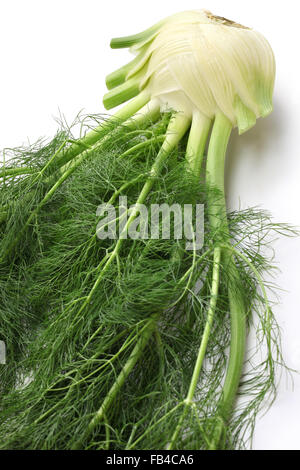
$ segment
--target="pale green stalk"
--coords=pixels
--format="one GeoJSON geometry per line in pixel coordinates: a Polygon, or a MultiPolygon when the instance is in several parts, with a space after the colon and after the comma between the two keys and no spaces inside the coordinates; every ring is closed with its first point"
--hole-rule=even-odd
{"type": "Polygon", "coordinates": [[[25,167],[7,167],[9,168],[4,168],[0,173],[0,178],[10,177],[28,174],[32,174],[32,173],[36,172],[36,169],[25,167]]]}
{"type": "Polygon", "coordinates": [[[189,408],[193,405],[194,396],[196,392],[200,374],[205,356],[208,343],[213,322],[216,306],[219,287],[219,272],[221,253],[221,249],[217,246],[214,250],[213,272],[212,277],[212,285],[210,297],[210,303],[205,326],[197,358],[192,377],[187,395],[184,401],[185,405],[180,419],[172,437],[167,449],[170,450],[174,449],[178,437],[183,425],[184,420],[189,408]]]}
{"type": "Polygon", "coordinates": [[[110,44],[111,48],[115,49],[120,48],[127,48],[133,46],[138,43],[144,43],[151,40],[159,30],[162,25],[165,22],[162,20],[156,24],[146,30],[142,32],[137,34],[124,37],[114,38],[112,39],[110,44]]]}
{"type": "Polygon", "coordinates": [[[163,135],[161,136],[154,137],[138,144],[130,148],[120,155],[120,158],[124,158],[133,154],[137,151],[142,149],[154,143],[160,142],[160,141],[164,140],[165,136],[163,135]]]}
{"type": "Polygon", "coordinates": [[[186,159],[188,163],[188,167],[196,177],[199,177],[201,169],[205,147],[207,139],[211,124],[211,120],[206,117],[201,113],[197,109],[193,114],[192,124],[187,145],[186,152],[186,159]]]}
{"type": "MultiPolygon", "coordinates": [[[[239,275],[232,256],[228,256],[228,252],[222,251],[223,263],[228,271],[228,292],[230,309],[231,329],[230,351],[228,365],[222,392],[222,396],[220,406],[220,415],[224,422],[224,426],[220,426],[211,445],[211,449],[218,448],[224,433],[226,423],[229,419],[238,388],[240,380],[244,359],[246,336],[246,316],[245,307],[239,285],[239,275]]],[[[207,162],[207,178],[208,186],[219,190],[219,194],[215,200],[210,196],[209,199],[209,217],[212,230],[221,231],[221,235],[217,234],[217,243],[224,241],[229,242],[229,236],[226,211],[226,207],[224,187],[224,174],[226,150],[232,127],[230,121],[223,114],[218,114],[216,117],[210,141],[207,162]]]]}
{"type": "MultiPolygon", "coordinates": [[[[201,370],[206,350],[207,344],[214,315],[216,299],[218,290],[218,286],[220,254],[220,251],[217,247],[214,252],[213,284],[211,294],[211,300],[206,324],[199,350],[189,389],[186,399],[184,401],[184,406],[183,411],[167,449],[172,450],[175,445],[189,407],[192,405],[194,395],[201,370]]],[[[193,119],[186,151],[186,159],[188,163],[188,168],[198,177],[200,176],[201,168],[207,139],[211,124],[211,121],[196,110],[193,114],[193,119]]]]}

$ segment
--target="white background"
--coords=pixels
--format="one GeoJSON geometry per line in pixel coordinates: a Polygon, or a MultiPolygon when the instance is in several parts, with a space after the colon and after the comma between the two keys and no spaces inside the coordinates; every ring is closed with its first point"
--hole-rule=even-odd
{"type": "MultiPolygon", "coordinates": [[[[105,91],[104,76],[128,61],[128,51],[110,51],[109,44],[111,37],[133,34],[150,26],[162,18],[183,10],[203,8],[256,29],[265,35],[273,47],[277,63],[277,74],[273,114],[264,120],[259,120],[255,128],[240,137],[234,132],[229,148],[227,170],[227,185],[228,203],[231,208],[258,206],[270,210],[277,222],[287,222],[300,227],[300,151],[299,147],[300,129],[300,65],[299,57],[300,35],[300,3],[296,0],[254,0],[247,2],[236,0],[184,0],[151,1],[51,0],[12,0],[0,3],[0,40],[1,60],[0,83],[0,148],[17,146],[28,141],[33,142],[41,136],[53,136],[57,128],[54,118],[62,112],[70,123],[81,109],[89,113],[104,112],[101,97],[105,91]]],[[[300,238],[295,240],[284,239],[276,242],[276,262],[282,270],[275,281],[285,290],[281,293],[281,302],[274,311],[282,328],[284,356],[290,367],[300,370],[300,285],[300,238]]],[[[281,382],[277,400],[269,412],[257,421],[253,449],[300,449],[300,375],[294,375],[294,389],[284,378],[281,382]]]]}

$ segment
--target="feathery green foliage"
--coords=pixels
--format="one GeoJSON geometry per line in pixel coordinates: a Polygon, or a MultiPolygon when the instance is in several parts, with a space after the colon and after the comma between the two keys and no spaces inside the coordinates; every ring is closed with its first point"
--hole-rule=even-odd
{"type": "Polygon", "coordinates": [[[224,236],[222,223],[212,230],[209,214],[209,201],[223,199],[219,191],[190,172],[185,161],[186,138],[175,147],[156,175],[150,173],[171,121],[171,113],[164,113],[157,122],[146,120],[132,128],[115,120],[104,139],[63,166],[55,163],[55,158],[66,152],[73,138],[69,129],[62,129],[50,143],[15,150],[9,164],[19,171],[1,170],[1,199],[3,210],[0,248],[1,268],[1,312],[0,339],[5,341],[8,353],[7,365],[1,365],[0,440],[2,449],[182,449],[243,448],[252,432],[255,418],[262,404],[273,397],[275,389],[275,366],[282,363],[278,328],[266,296],[267,285],[262,281],[262,276],[273,269],[263,250],[271,233],[290,234],[290,228],[273,223],[269,215],[253,208],[228,215],[228,222],[231,244],[224,236]],[[112,201],[117,207],[119,195],[127,196],[129,206],[135,203],[150,178],[152,187],[147,196],[147,203],[205,204],[204,247],[200,250],[186,251],[184,240],[110,240],[99,240],[96,235],[98,205],[112,201]],[[228,286],[233,284],[227,258],[234,258],[238,277],[234,277],[234,287],[243,300],[248,328],[255,323],[257,330],[257,349],[246,364],[239,391],[247,396],[225,422],[223,415],[222,389],[227,369],[231,330],[228,286]],[[211,309],[215,299],[214,314],[204,359],[191,402],[187,401],[199,348],[211,309]],[[218,293],[216,299],[212,295],[214,271],[218,271],[218,293]],[[264,354],[252,369],[250,365],[262,349],[264,354]],[[228,256],[215,257],[217,245],[228,256]]]}

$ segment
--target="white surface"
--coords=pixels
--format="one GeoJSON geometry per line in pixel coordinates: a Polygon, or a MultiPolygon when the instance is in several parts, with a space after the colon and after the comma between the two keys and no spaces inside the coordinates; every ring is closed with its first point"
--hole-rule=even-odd
{"type": "MultiPolygon", "coordinates": [[[[230,207],[260,206],[270,211],[277,222],[287,222],[300,227],[300,183],[300,152],[299,147],[300,125],[299,56],[300,30],[299,26],[300,4],[297,0],[278,1],[256,0],[245,2],[238,0],[207,0],[202,2],[189,0],[145,1],[138,0],[105,2],[100,0],[25,0],[11,0],[0,4],[1,27],[0,32],[1,56],[0,91],[0,148],[17,146],[27,141],[33,142],[41,136],[52,136],[58,128],[53,118],[59,116],[59,108],[70,123],[81,108],[90,113],[103,112],[101,97],[105,91],[104,76],[128,61],[128,51],[109,50],[110,37],[132,34],[148,27],[163,17],[182,10],[206,8],[217,14],[255,28],[266,36],[274,50],[277,63],[277,75],[273,114],[264,120],[259,120],[255,128],[239,138],[235,132],[230,144],[227,169],[227,190],[230,207]]],[[[282,271],[276,282],[286,291],[281,294],[281,303],[275,311],[283,333],[283,347],[285,359],[291,367],[300,370],[300,288],[300,239],[292,240],[285,239],[276,242],[276,261],[282,271]]],[[[294,390],[289,382],[282,380],[277,400],[268,413],[257,422],[253,449],[300,449],[300,375],[294,375],[294,390]]]]}

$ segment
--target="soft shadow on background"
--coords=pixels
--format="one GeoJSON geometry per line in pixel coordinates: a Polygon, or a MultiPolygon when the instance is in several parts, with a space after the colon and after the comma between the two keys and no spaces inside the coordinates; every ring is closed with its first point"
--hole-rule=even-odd
{"type": "Polygon", "coordinates": [[[236,182],[237,174],[237,170],[243,163],[242,158],[249,160],[249,170],[255,170],[247,175],[243,175],[243,183],[250,185],[256,184],[252,177],[256,176],[261,179],[266,177],[265,184],[269,185],[270,191],[273,191],[272,182],[270,176],[273,177],[274,173],[266,175],[262,174],[271,167],[276,169],[276,174],[284,172],[286,164],[286,158],[282,158],[281,151],[276,152],[275,149],[280,149],[283,134],[287,127],[287,120],[282,118],[283,114],[283,107],[277,98],[274,102],[274,111],[267,117],[258,119],[255,126],[244,134],[239,135],[237,129],[234,129],[229,142],[227,154],[225,178],[226,193],[230,199],[234,196],[231,189],[236,182]]]}

